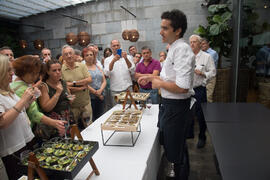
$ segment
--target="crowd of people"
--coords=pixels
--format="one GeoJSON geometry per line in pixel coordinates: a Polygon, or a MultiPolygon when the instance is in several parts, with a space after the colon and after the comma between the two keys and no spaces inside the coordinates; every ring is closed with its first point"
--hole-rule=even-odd
{"type": "Polygon", "coordinates": [[[185,155],[185,141],[187,137],[194,137],[193,128],[193,117],[196,116],[199,122],[200,130],[197,148],[204,147],[206,140],[206,125],[200,103],[208,101],[212,103],[212,95],[215,84],[216,66],[218,58],[217,53],[209,47],[209,42],[197,35],[190,36],[188,45],[183,39],[187,26],[186,17],[179,9],[162,13],[161,30],[162,41],[168,44],[165,51],[159,52],[159,60],[153,59],[151,47],[143,46],[140,53],[135,46],[130,46],[127,52],[121,49],[120,41],[116,39],[112,40],[109,47],[104,50],[104,58],[98,59],[98,45],[90,44],[81,51],[73,49],[70,45],[64,45],[60,56],[53,58],[49,48],[42,49],[40,56],[34,55],[26,55],[15,58],[11,48],[5,46],[0,49],[0,155],[0,168],[2,160],[6,168],[7,176],[11,179],[18,179],[22,173],[16,168],[21,152],[54,137],[68,135],[67,127],[76,123],[81,131],[97,119],[107,110],[116,104],[114,96],[119,93],[129,91],[150,93],[150,98],[153,104],[160,104],[159,119],[158,124],[161,143],[164,147],[166,157],[171,164],[171,176],[178,177],[181,164],[185,155]],[[191,97],[196,99],[195,107],[191,108],[191,97]]]}

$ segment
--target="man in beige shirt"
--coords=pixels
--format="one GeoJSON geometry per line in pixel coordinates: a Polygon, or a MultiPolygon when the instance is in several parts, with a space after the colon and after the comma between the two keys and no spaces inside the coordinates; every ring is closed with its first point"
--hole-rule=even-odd
{"type": "Polygon", "coordinates": [[[71,92],[71,93],[75,95],[76,97],[72,104],[71,105],[71,110],[74,116],[74,119],[77,124],[80,124],[79,119],[81,119],[83,124],[84,128],[90,125],[92,117],[92,110],[89,92],[88,85],[92,80],[92,79],[87,69],[86,65],[78,62],[75,62],[74,54],[74,50],[71,46],[65,45],[62,49],[62,53],[63,59],[66,63],[62,65],[62,74],[63,80],[67,81],[67,86],[71,92]]]}

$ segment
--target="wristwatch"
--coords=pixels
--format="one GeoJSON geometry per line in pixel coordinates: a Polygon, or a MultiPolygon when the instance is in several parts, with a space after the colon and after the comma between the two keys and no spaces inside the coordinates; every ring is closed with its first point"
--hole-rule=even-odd
{"type": "Polygon", "coordinates": [[[73,87],[76,87],[76,81],[73,81],[73,87]]]}

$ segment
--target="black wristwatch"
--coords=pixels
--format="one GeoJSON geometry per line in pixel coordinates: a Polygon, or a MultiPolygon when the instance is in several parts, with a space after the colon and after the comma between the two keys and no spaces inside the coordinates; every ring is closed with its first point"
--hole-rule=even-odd
{"type": "Polygon", "coordinates": [[[73,87],[76,87],[76,81],[73,81],[73,87]]]}

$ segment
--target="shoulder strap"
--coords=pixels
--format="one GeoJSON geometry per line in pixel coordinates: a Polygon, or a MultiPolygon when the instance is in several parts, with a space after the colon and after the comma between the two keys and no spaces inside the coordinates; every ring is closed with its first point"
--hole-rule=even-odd
{"type": "Polygon", "coordinates": [[[49,95],[49,88],[47,84],[48,83],[42,82],[42,86],[43,84],[47,89],[49,95]]]}

